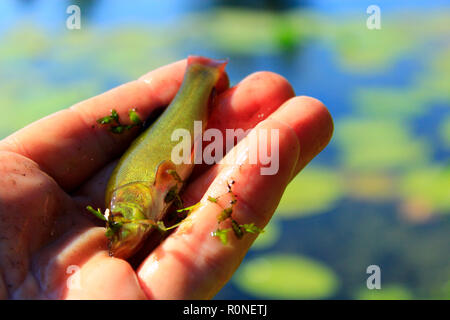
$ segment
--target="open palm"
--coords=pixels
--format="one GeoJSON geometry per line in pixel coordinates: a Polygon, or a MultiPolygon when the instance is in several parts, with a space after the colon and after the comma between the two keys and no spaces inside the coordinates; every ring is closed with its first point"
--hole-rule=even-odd
{"type": "MultiPolygon", "coordinates": [[[[202,205],[189,216],[189,220],[144,257],[137,268],[125,260],[109,257],[105,229],[85,211],[86,205],[103,208],[105,185],[117,159],[138,133],[137,129],[118,135],[98,126],[95,120],[106,115],[114,108],[125,119],[129,108],[136,108],[141,118],[148,118],[153,111],[169,104],[181,84],[186,64],[184,60],[155,70],[134,81],[44,118],[0,141],[0,174],[2,182],[0,186],[0,298],[44,299],[204,299],[213,297],[230,278],[257,235],[249,234],[240,240],[232,238],[226,246],[210,235],[217,227],[217,216],[222,208],[219,204],[206,201],[208,196],[216,197],[227,192],[227,182],[234,179],[233,192],[238,198],[233,215],[241,223],[254,223],[260,227],[265,226],[270,219],[288,182],[329,142],[333,129],[332,120],[326,108],[317,100],[306,97],[296,97],[289,83],[281,76],[268,72],[260,72],[250,75],[234,87],[229,88],[226,76],[219,82],[215,109],[208,125],[221,130],[260,127],[279,129],[279,172],[275,175],[259,175],[259,165],[243,164],[236,166],[223,163],[198,166],[182,196],[185,204],[190,205],[202,200],[202,205]]],[[[248,149],[240,145],[236,145],[238,158],[243,159],[248,149]]]]}

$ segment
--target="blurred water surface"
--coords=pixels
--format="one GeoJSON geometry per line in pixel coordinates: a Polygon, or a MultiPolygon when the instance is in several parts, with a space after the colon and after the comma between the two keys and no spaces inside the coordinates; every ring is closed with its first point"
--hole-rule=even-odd
{"type": "Polygon", "coordinates": [[[381,30],[368,30],[366,25],[368,1],[142,1],[31,1],[21,0],[0,2],[0,110],[4,116],[0,118],[0,138],[44,116],[137,77],[149,70],[192,54],[231,58],[228,69],[232,84],[258,69],[279,72],[292,83],[297,94],[318,97],[328,106],[335,120],[335,135],[329,146],[290,184],[273,220],[257,241],[234,277],[218,295],[218,299],[284,298],[399,299],[422,298],[450,299],[450,169],[448,160],[450,149],[450,6],[444,1],[376,1],[381,9],[381,30]],[[82,29],[73,31],[65,29],[66,7],[74,2],[82,9],[82,29]],[[374,263],[382,269],[382,289],[375,292],[366,288],[366,267],[374,263]]]}

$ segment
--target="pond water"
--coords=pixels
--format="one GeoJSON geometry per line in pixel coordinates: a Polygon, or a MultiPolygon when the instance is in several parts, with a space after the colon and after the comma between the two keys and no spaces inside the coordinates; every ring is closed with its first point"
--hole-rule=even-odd
{"type": "Polygon", "coordinates": [[[381,30],[369,30],[366,26],[368,1],[264,1],[265,8],[258,7],[254,1],[191,1],[133,1],[133,6],[127,1],[53,1],[1,1],[0,6],[0,110],[4,116],[0,120],[0,139],[39,118],[137,77],[151,69],[192,54],[231,58],[227,70],[233,84],[250,73],[260,70],[277,71],[291,82],[297,94],[315,96],[327,105],[335,120],[335,134],[330,144],[290,185],[266,233],[261,235],[233,278],[215,298],[220,299],[289,298],[295,299],[312,298],[369,299],[450,298],[450,163],[450,6],[444,1],[377,2],[381,10],[381,30]],[[82,29],[72,31],[65,29],[66,9],[71,2],[79,4],[82,11],[82,29]],[[376,292],[366,289],[366,267],[374,264],[380,266],[382,274],[382,289],[376,292]]]}

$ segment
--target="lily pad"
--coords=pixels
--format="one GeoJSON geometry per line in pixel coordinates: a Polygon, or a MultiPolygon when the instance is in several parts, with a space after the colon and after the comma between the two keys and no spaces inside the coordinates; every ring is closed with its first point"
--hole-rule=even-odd
{"type": "Polygon", "coordinates": [[[282,228],[280,223],[276,218],[272,218],[270,222],[268,223],[264,229],[264,232],[258,235],[257,239],[255,241],[252,245],[251,250],[257,250],[269,248],[275,244],[279,238],[282,231],[282,228]]]}
{"type": "Polygon", "coordinates": [[[450,116],[448,116],[442,123],[442,124],[440,128],[440,133],[441,139],[443,142],[444,146],[446,149],[450,149],[450,116]]]}
{"type": "Polygon", "coordinates": [[[341,164],[346,168],[359,172],[370,171],[374,172],[396,170],[400,169],[403,170],[426,163],[430,157],[430,148],[428,143],[423,139],[413,136],[406,122],[382,119],[371,120],[363,118],[350,118],[336,122],[335,143],[341,152],[340,157],[341,164]]]}
{"type": "Polygon", "coordinates": [[[180,29],[190,30],[190,34],[186,34],[185,37],[196,38],[194,34],[201,34],[201,38],[197,39],[213,49],[235,54],[250,54],[254,55],[269,54],[292,49],[303,40],[303,29],[295,27],[292,19],[290,19],[284,14],[280,12],[273,12],[261,10],[252,10],[225,8],[220,8],[207,13],[193,14],[187,17],[182,23],[183,27],[180,29]],[[192,32],[192,30],[198,30],[198,32],[192,32]]]}
{"type": "Polygon", "coordinates": [[[51,46],[49,38],[42,28],[37,25],[26,22],[20,22],[18,25],[10,29],[6,34],[2,36],[2,45],[0,48],[0,62],[10,63],[10,59],[14,59],[15,61],[23,59],[34,59],[42,57],[49,52],[51,46]]]}
{"type": "Polygon", "coordinates": [[[450,300],[450,280],[446,281],[433,291],[437,291],[436,292],[434,295],[434,299],[450,300]]]}
{"type": "Polygon", "coordinates": [[[356,299],[363,300],[409,300],[414,298],[410,290],[405,287],[401,285],[395,284],[390,284],[382,287],[381,289],[374,289],[370,290],[366,288],[363,288],[358,291],[356,295],[356,299]]]}
{"type": "Polygon", "coordinates": [[[338,289],[338,279],[334,272],[326,266],[321,263],[302,256],[291,254],[268,254],[243,263],[233,279],[234,283],[242,290],[257,297],[273,299],[317,299],[329,297],[338,289]]]}
{"type": "Polygon", "coordinates": [[[353,94],[353,105],[359,114],[373,118],[375,117],[387,119],[388,118],[408,119],[416,116],[421,115],[427,111],[427,97],[425,92],[416,87],[405,88],[377,87],[373,87],[369,88],[356,88],[353,94]]]}
{"type": "Polygon", "coordinates": [[[5,93],[0,100],[0,111],[9,115],[0,119],[0,125],[7,134],[5,136],[43,117],[60,110],[69,107],[73,104],[88,98],[99,92],[99,84],[92,82],[86,82],[57,87],[43,82],[23,94],[21,89],[18,91],[13,88],[6,89],[0,89],[0,91],[5,93]]]}
{"type": "Polygon", "coordinates": [[[395,199],[397,195],[396,188],[396,179],[392,175],[380,173],[367,172],[358,174],[346,173],[345,176],[345,183],[347,192],[352,198],[361,199],[368,201],[383,201],[395,199]]]}
{"type": "Polygon", "coordinates": [[[435,212],[450,213],[450,167],[428,167],[411,171],[406,174],[401,181],[400,192],[405,199],[419,199],[423,202],[435,212]]]}
{"type": "Polygon", "coordinates": [[[324,167],[315,167],[311,166],[304,169],[297,177],[292,180],[286,189],[275,214],[284,219],[296,218],[300,216],[321,213],[331,209],[336,205],[338,201],[343,195],[342,182],[339,174],[331,170],[324,167]]]}
{"type": "Polygon", "coordinates": [[[360,20],[356,21],[351,18],[349,20],[341,18],[339,21],[329,21],[326,25],[327,31],[324,35],[328,41],[333,43],[336,47],[338,61],[345,70],[355,73],[364,73],[373,74],[388,71],[397,60],[405,55],[417,44],[413,34],[406,28],[402,27],[402,24],[397,23],[391,19],[383,19],[382,29],[378,30],[369,30],[360,20]]]}
{"type": "Polygon", "coordinates": [[[448,104],[450,97],[450,46],[438,49],[437,51],[428,62],[426,72],[418,77],[416,81],[419,83],[421,89],[431,97],[429,100],[441,101],[448,104]]]}

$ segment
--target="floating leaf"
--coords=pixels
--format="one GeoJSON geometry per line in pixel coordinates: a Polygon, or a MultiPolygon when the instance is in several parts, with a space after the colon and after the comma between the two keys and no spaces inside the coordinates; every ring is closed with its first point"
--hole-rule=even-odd
{"type": "Polygon", "coordinates": [[[289,184],[285,191],[278,207],[276,215],[283,218],[294,218],[306,215],[320,213],[329,210],[334,207],[343,194],[342,182],[339,175],[329,169],[311,166],[306,168],[295,178],[289,184]]]}
{"type": "Polygon", "coordinates": [[[371,74],[384,72],[389,70],[397,60],[404,57],[416,45],[417,41],[411,31],[402,24],[394,20],[384,17],[382,30],[371,30],[361,25],[361,22],[348,17],[350,19],[345,19],[341,16],[339,21],[323,19],[322,36],[328,40],[332,45],[336,47],[338,63],[348,72],[371,74]]]}
{"type": "Polygon", "coordinates": [[[397,184],[397,178],[387,173],[366,172],[356,173],[347,172],[345,175],[345,187],[348,193],[352,198],[361,199],[368,201],[383,201],[397,199],[398,195],[397,184]]]}
{"type": "Polygon", "coordinates": [[[445,213],[450,213],[450,167],[429,167],[410,171],[402,178],[400,186],[400,194],[406,199],[419,199],[424,202],[435,211],[445,213]]]}
{"type": "Polygon", "coordinates": [[[321,263],[302,256],[285,254],[267,254],[251,260],[244,261],[233,279],[234,284],[244,291],[258,298],[281,299],[316,299],[329,297],[337,290],[338,284],[337,278],[333,271],[321,263]]]}
{"type": "Polygon", "coordinates": [[[443,142],[444,146],[447,150],[450,150],[450,116],[447,116],[442,123],[441,127],[440,128],[440,135],[443,142]]]}
{"type": "Polygon", "coordinates": [[[356,88],[352,94],[353,104],[358,113],[371,118],[372,119],[376,118],[389,119],[395,118],[400,119],[406,119],[424,114],[429,109],[428,100],[427,101],[429,93],[416,86],[412,86],[407,88],[381,87],[356,88]]]}
{"type": "Polygon", "coordinates": [[[340,160],[343,166],[356,172],[373,171],[373,172],[394,170],[399,169],[405,169],[425,163],[430,159],[430,151],[429,144],[423,139],[413,136],[406,123],[398,121],[388,120],[369,120],[362,118],[345,119],[337,122],[334,142],[340,149],[340,160]]]}
{"type": "Polygon", "coordinates": [[[259,234],[257,238],[252,245],[251,250],[256,250],[269,248],[275,244],[279,238],[281,233],[282,232],[280,223],[278,222],[277,218],[273,217],[269,223],[266,226],[263,233],[259,234]]]}
{"type": "MultiPolygon", "coordinates": [[[[201,30],[202,37],[198,39],[206,45],[215,49],[235,54],[251,54],[256,55],[280,52],[289,51],[299,44],[303,42],[304,28],[298,28],[295,23],[295,20],[282,12],[262,10],[256,10],[225,8],[221,8],[200,14],[192,14],[187,16],[185,20],[181,22],[185,30],[201,30]]],[[[297,16],[297,20],[305,21],[297,16]]],[[[193,35],[185,35],[189,37],[193,35]]]]}
{"type": "Polygon", "coordinates": [[[409,300],[414,298],[410,290],[405,287],[401,285],[393,284],[388,284],[386,285],[382,285],[381,289],[374,289],[370,290],[367,288],[363,288],[359,290],[356,294],[356,299],[363,300],[409,300]]]}

